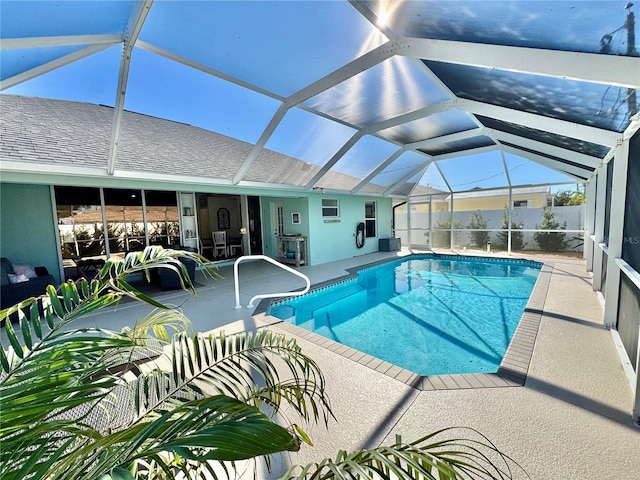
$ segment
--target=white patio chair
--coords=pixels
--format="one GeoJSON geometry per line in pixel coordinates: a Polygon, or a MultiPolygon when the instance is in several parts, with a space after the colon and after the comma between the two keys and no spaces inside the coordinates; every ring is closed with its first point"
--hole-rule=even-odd
{"type": "Polygon", "coordinates": [[[229,244],[228,247],[230,256],[235,257],[239,251],[241,255],[243,252],[242,238],[230,238],[229,244]]]}
{"type": "Polygon", "coordinates": [[[214,256],[217,258],[219,255],[219,253],[222,253],[224,257],[228,256],[228,250],[226,238],[226,231],[215,231],[217,232],[212,232],[214,256]]]}

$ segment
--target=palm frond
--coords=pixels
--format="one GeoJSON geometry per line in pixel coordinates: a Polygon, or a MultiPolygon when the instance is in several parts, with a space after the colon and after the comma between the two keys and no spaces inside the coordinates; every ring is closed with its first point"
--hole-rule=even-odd
{"type": "Polygon", "coordinates": [[[159,246],[150,246],[139,252],[129,252],[123,260],[117,259],[108,260],[98,274],[98,279],[122,294],[159,308],[168,308],[165,306],[131,286],[127,281],[127,276],[137,273],[142,273],[149,282],[152,269],[162,268],[170,270],[177,274],[182,289],[189,290],[195,296],[196,290],[188,274],[187,268],[181,259],[188,258],[201,267],[201,272],[206,276],[214,278],[221,278],[216,266],[210,264],[206,258],[196,253],[180,250],[165,249],[159,246]]]}
{"type": "Polygon", "coordinates": [[[139,392],[137,408],[139,417],[145,415],[176,395],[182,395],[192,398],[205,395],[224,394],[254,405],[267,404],[277,413],[284,401],[307,421],[323,419],[325,425],[332,414],[328,398],[325,393],[325,379],[317,364],[302,352],[296,341],[269,331],[261,331],[255,334],[244,333],[227,336],[223,333],[216,335],[177,336],[171,344],[170,362],[172,367],[170,372],[155,372],[144,373],[138,378],[136,387],[139,392]]]}
{"type": "Polygon", "coordinates": [[[140,422],[130,427],[105,436],[78,448],[72,456],[58,463],[51,473],[57,478],[81,479],[95,478],[97,472],[102,472],[110,466],[135,463],[139,459],[144,459],[147,463],[149,458],[168,469],[172,467],[162,458],[170,458],[174,453],[196,465],[208,461],[225,461],[245,459],[285,451],[298,451],[300,442],[288,430],[276,424],[258,409],[230,397],[218,395],[182,403],[179,407],[163,411],[152,421],[140,422]]]}
{"type": "MultiPolygon", "coordinates": [[[[56,289],[49,285],[44,296],[26,300],[0,313],[0,320],[4,320],[7,345],[0,344],[0,437],[3,447],[0,454],[0,474],[4,478],[30,478],[24,474],[26,468],[36,479],[43,466],[53,464],[63,453],[58,447],[69,439],[97,438],[95,411],[101,411],[101,418],[110,418],[119,402],[114,394],[126,384],[125,376],[132,363],[150,354],[159,355],[162,349],[149,350],[148,332],[160,337],[156,344],[169,337],[168,329],[182,332],[189,324],[182,314],[169,313],[168,307],[144,295],[126,282],[127,275],[143,270],[146,275],[151,268],[170,268],[186,278],[184,282],[192,287],[181,258],[188,255],[201,264],[206,260],[194,254],[151,247],[140,253],[130,254],[123,260],[108,260],[93,281],[66,282],[56,289]],[[132,330],[122,333],[101,329],[70,329],[69,325],[76,319],[98,309],[117,303],[125,295],[161,308],[132,330]],[[11,320],[16,321],[17,329],[11,320]]],[[[206,268],[207,274],[215,274],[214,269],[206,268]]]]}
{"type": "Polygon", "coordinates": [[[183,334],[192,335],[192,325],[189,319],[185,316],[183,312],[177,309],[157,309],[139,321],[132,327],[125,328],[122,333],[141,343],[146,343],[150,337],[166,344],[170,343],[172,337],[176,334],[183,334]]]}
{"type": "MultiPolygon", "coordinates": [[[[203,267],[203,274],[220,277],[215,268],[207,264],[207,260],[196,253],[170,250],[159,247],[147,247],[144,251],[129,253],[123,260],[115,259],[107,260],[97,276],[89,282],[85,278],[75,282],[65,282],[57,288],[49,286],[45,295],[25,300],[10,308],[0,311],[0,322],[4,321],[9,345],[0,344],[0,365],[5,373],[11,373],[12,365],[9,361],[15,362],[28,355],[35,345],[40,345],[52,331],[58,330],[74,320],[102,308],[118,303],[123,296],[128,296],[163,310],[170,310],[170,308],[136,289],[127,282],[127,276],[141,271],[148,277],[151,269],[158,268],[170,269],[178,274],[181,282],[195,294],[195,289],[190,280],[185,265],[179,260],[184,257],[189,257],[203,267]],[[11,320],[18,318],[19,331],[15,330],[11,320]]],[[[172,314],[174,319],[170,322],[165,318],[166,325],[178,331],[187,323],[176,314],[172,314]]],[[[133,330],[139,334],[140,329],[149,329],[153,321],[133,330]]],[[[162,333],[159,321],[155,332],[168,338],[168,334],[162,333]]]]}
{"type": "Polygon", "coordinates": [[[126,393],[123,371],[116,368],[126,364],[141,348],[124,335],[107,337],[89,333],[102,333],[98,330],[92,331],[80,331],[62,332],[51,337],[46,347],[35,351],[16,369],[0,383],[0,437],[3,447],[0,452],[0,477],[12,479],[12,473],[16,474],[15,478],[30,478],[21,473],[28,465],[35,472],[39,465],[48,463],[56,456],[63,455],[56,445],[66,442],[70,437],[76,443],[100,436],[99,428],[109,424],[109,420],[115,415],[123,398],[112,399],[117,388],[126,393]]]}
{"type": "Polygon", "coordinates": [[[512,459],[503,453],[487,438],[475,430],[463,427],[453,427],[437,431],[410,443],[403,443],[399,435],[393,445],[352,452],[340,451],[334,459],[327,458],[319,462],[303,466],[292,466],[280,480],[333,479],[366,479],[449,480],[475,479],[498,480],[530,478],[522,468],[512,459]],[[472,433],[475,438],[470,435],[463,437],[450,437],[453,431],[462,430],[467,434],[472,433]]]}

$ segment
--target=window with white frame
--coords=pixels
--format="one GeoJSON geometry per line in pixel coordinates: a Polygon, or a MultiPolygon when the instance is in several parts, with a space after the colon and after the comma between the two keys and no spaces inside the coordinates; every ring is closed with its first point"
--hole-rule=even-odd
{"type": "Polygon", "coordinates": [[[338,199],[324,198],[322,200],[322,217],[328,218],[339,217],[339,206],[338,199]]]}
{"type": "Polygon", "coordinates": [[[377,236],[376,221],[376,201],[365,201],[365,233],[367,238],[375,237],[377,236]]]}
{"type": "Polygon", "coordinates": [[[531,206],[531,200],[513,200],[513,208],[527,208],[531,206]]]}

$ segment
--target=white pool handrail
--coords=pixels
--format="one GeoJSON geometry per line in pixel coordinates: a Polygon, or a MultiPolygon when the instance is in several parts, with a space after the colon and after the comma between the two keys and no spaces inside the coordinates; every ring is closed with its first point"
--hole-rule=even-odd
{"type": "Polygon", "coordinates": [[[254,295],[247,306],[247,308],[253,308],[253,302],[257,299],[270,298],[277,297],[302,295],[308,292],[311,286],[310,279],[305,275],[277,261],[270,257],[263,255],[246,255],[238,258],[234,263],[234,275],[235,297],[236,303],[235,308],[239,309],[243,307],[240,305],[239,294],[238,265],[245,260],[256,260],[261,259],[269,262],[304,279],[306,283],[305,290],[300,291],[264,294],[254,295]]]}

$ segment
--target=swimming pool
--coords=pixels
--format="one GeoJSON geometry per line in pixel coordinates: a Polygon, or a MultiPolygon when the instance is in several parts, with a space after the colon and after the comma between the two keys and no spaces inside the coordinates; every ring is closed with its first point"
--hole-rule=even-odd
{"type": "Polygon", "coordinates": [[[497,372],[500,364],[522,315],[541,268],[542,264],[533,261],[429,254],[412,256],[359,271],[357,277],[284,301],[274,303],[269,310],[269,314],[420,375],[434,375],[497,372]]]}

